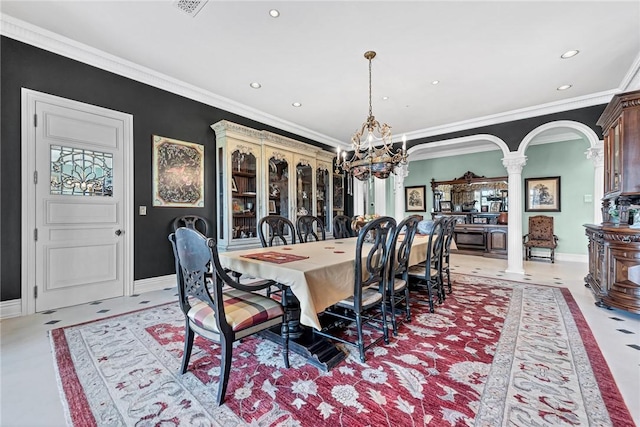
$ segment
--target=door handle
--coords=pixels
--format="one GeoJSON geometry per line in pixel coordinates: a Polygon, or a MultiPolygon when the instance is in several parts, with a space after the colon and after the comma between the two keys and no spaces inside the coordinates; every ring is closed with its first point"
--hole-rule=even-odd
{"type": "Polygon", "coordinates": [[[123,231],[119,229],[115,231],[115,235],[118,236],[120,236],[123,232],[123,231]]]}

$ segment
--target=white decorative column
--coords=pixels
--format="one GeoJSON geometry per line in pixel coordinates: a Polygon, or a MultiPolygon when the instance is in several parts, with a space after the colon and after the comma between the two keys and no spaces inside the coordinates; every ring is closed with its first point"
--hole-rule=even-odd
{"type": "Polygon", "coordinates": [[[522,169],[526,163],[526,157],[515,152],[507,154],[502,160],[504,165],[508,172],[508,257],[507,273],[524,274],[523,253],[522,237],[523,235],[522,229],[523,205],[522,179],[521,175],[522,169]]]}
{"type": "Polygon", "coordinates": [[[409,172],[407,163],[404,165],[400,165],[396,167],[394,178],[394,203],[395,209],[394,216],[397,222],[399,222],[403,219],[405,215],[404,206],[404,179],[408,176],[409,172]]]}
{"type": "Polygon", "coordinates": [[[373,208],[373,212],[382,216],[387,216],[386,205],[386,180],[381,179],[373,178],[374,186],[374,201],[375,207],[373,208]]]}
{"type": "Polygon", "coordinates": [[[603,141],[599,141],[596,146],[588,149],[585,154],[587,158],[592,160],[594,165],[594,188],[593,201],[594,205],[593,210],[593,224],[602,224],[602,207],[601,203],[604,193],[604,145],[603,141]]]}

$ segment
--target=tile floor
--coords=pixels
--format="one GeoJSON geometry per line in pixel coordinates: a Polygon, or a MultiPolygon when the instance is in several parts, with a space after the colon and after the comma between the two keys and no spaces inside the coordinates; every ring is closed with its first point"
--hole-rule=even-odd
{"type": "MultiPolygon", "coordinates": [[[[0,322],[0,426],[65,426],[65,420],[54,372],[48,330],[75,324],[176,300],[176,289],[171,288],[143,294],[106,300],[7,320],[0,322]]],[[[506,261],[472,256],[454,255],[452,261],[454,272],[568,287],[583,313],[607,361],[619,388],[636,424],[640,426],[640,316],[617,310],[608,310],[596,307],[589,289],[584,287],[583,278],[588,270],[586,264],[557,261],[555,265],[544,261],[525,262],[526,276],[505,273],[506,261]]]]}

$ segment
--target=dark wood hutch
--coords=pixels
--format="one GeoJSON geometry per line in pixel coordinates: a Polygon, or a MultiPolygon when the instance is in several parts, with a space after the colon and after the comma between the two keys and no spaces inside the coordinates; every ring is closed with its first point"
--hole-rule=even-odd
{"type": "Polygon", "coordinates": [[[598,306],[613,307],[640,314],[640,223],[633,224],[634,219],[632,213],[640,208],[640,90],[614,96],[597,123],[603,128],[604,140],[604,196],[602,202],[603,223],[599,225],[585,224],[587,238],[589,239],[589,272],[585,279],[586,285],[592,289],[598,306]],[[618,215],[611,215],[609,210],[614,210],[618,215]]]}
{"type": "Polygon", "coordinates": [[[508,236],[507,231],[508,191],[508,177],[494,177],[488,178],[469,171],[462,176],[453,180],[445,181],[431,181],[433,205],[432,219],[443,215],[455,217],[457,222],[454,232],[457,249],[457,253],[503,258],[507,258],[507,248],[508,236]]]}

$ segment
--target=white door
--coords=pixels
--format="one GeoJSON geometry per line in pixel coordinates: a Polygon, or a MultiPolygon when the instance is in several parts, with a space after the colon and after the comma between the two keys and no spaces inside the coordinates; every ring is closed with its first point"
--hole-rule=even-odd
{"type": "Polygon", "coordinates": [[[124,143],[129,139],[127,127],[131,124],[130,115],[59,98],[47,96],[33,99],[30,110],[36,112],[33,120],[35,167],[33,182],[35,189],[35,226],[33,238],[35,242],[34,279],[34,312],[125,295],[125,279],[123,258],[125,246],[124,209],[126,200],[123,169],[124,143]]]}

